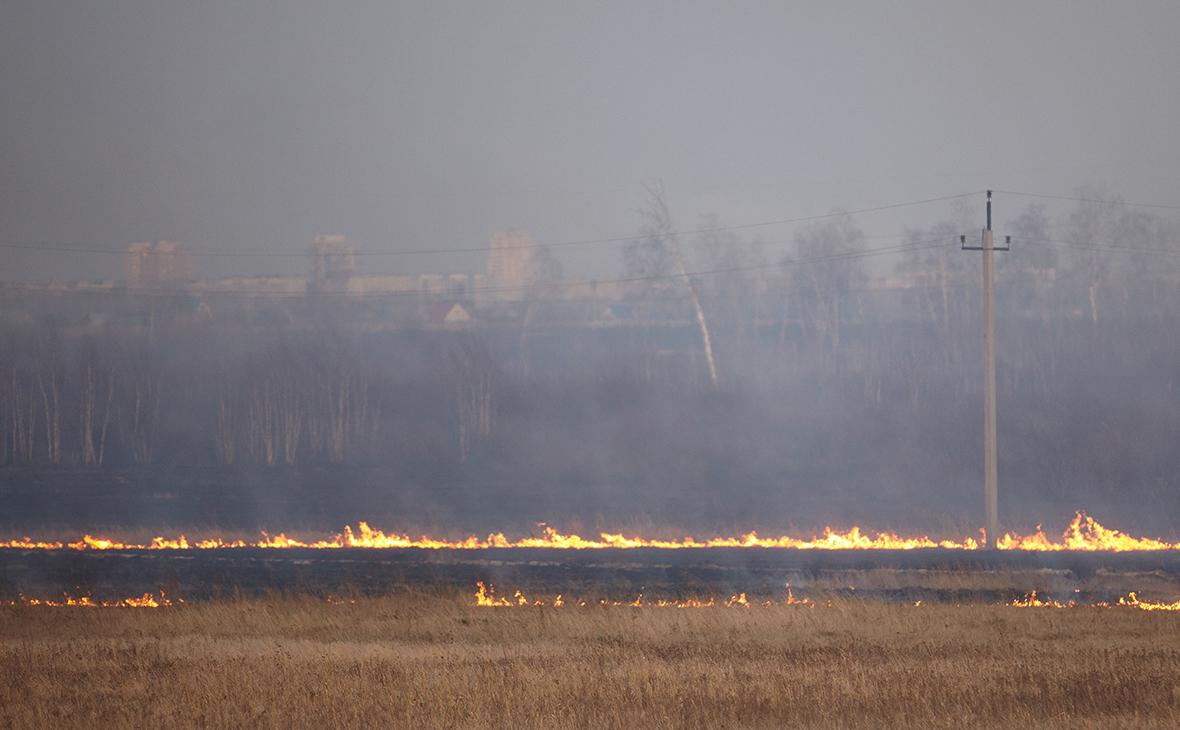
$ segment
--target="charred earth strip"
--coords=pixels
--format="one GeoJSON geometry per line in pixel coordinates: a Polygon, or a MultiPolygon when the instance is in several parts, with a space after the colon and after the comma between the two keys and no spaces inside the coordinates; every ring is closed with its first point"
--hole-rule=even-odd
{"type": "Polygon", "coordinates": [[[786,582],[810,592],[912,602],[1002,602],[1035,589],[1074,599],[1101,601],[1134,590],[1180,595],[1180,555],[1174,551],[1106,552],[1054,552],[945,550],[804,551],[749,548],[576,550],[512,548],[504,549],[291,549],[235,548],[215,550],[0,550],[0,597],[71,594],[105,596],[138,594],[166,589],[170,595],[196,600],[232,594],[257,595],[271,592],[382,595],[408,590],[466,590],[481,579],[531,590],[594,593],[611,596],[749,593],[770,596],[783,592],[786,582]]]}

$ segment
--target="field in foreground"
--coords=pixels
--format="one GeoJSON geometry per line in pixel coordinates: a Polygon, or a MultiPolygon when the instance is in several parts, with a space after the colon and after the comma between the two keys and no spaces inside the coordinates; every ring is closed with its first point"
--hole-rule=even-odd
{"type": "Polygon", "coordinates": [[[469,597],[419,595],[334,603],[302,597],[196,603],[162,609],[53,608],[20,606],[0,607],[0,726],[97,725],[523,727],[943,726],[980,725],[1083,727],[1175,727],[1180,720],[1180,614],[1115,608],[1033,609],[1005,606],[918,606],[849,601],[827,605],[684,609],[649,607],[474,607],[469,597]]]}

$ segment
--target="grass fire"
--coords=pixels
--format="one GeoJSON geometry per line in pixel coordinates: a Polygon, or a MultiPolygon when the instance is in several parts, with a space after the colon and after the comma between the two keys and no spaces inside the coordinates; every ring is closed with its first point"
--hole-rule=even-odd
{"type": "Polygon", "coordinates": [[[0,12],[0,728],[487,728],[519,730],[713,728],[1180,728],[1180,17],[1180,2],[627,2],[6,0],[0,12]]]}
{"type": "MultiPolygon", "coordinates": [[[[275,535],[264,534],[256,540],[211,538],[190,540],[183,535],[172,538],[156,536],[143,544],[87,534],[74,541],[54,541],[25,537],[0,540],[0,549],[37,550],[212,550],[242,548],[282,549],[287,548],[331,549],[340,548],[455,550],[477,550],[493,548],[514,548],[576,550],[652,548],[663,550],[712,548],[757,548],[803,550],[919,550],[923,549],[978,550],[982,544],[973,537],[935,540],[925,536],[901,536],[894,533],[870,533],[857,526],[842,531],[826,527],[821,535],[801,538],[788,536],[764,537],[752,532],[733,537],[654,539],[603,532],[596,538],[568,535],[546,525],[540,537],[507,538],[503,533],[493,533],[484,538],[472,536],[457,540],[402,534],[388,534],[361,520],[355,530],[347,524],[341,533],[322,539],[300,539],[281,532],[275,535]]],[[[997,547],[1002,550],[1045,552],[1070,551],[1180,551],[1180,544],[1147,537],[1138,537],[1105,527],[1093,518],[1078,512],[1057,541],[1049,537],[1041,530],[1027,535],[1008,533],[999,538],[997,547]]]]}

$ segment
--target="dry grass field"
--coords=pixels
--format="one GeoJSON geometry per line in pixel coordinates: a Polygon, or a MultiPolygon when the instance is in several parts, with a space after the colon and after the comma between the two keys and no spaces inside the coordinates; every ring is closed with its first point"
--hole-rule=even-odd
{"type": "Polygon", "coordinates": [[[0,607],[0,726],[339,727],[883,727],[1005,726],[1016,727],[1176,727],[1180,722],[1180,614],[1113,608],[1025,609],[1003,606],[919,606],[836,600],[833,605],[679,609],[651,607],[475,608],[469,596],[416,595],[335,603],[300,597],[198,603],[160,609],[0,607]]]}

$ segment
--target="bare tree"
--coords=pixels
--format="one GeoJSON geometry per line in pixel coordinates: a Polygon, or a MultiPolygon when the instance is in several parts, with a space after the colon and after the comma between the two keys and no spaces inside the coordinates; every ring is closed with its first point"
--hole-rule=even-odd
{"type": "MultiPolygon", "coordinates": [[[[711,287],[701,287],[706,312],[712,312],[710,319],[731,330],[734,338],[733,352],[751,355],[750,335],[757,332],[761,299],[765,295],[766,281],[761,269],[767,265],[764,244],[759,240],[748,243],[722,225],[717,215],[708,215],[704,219],[696,237],[696,246],[701,262],[699,267],[710,272],[711,287]]],[[[732,370],[739,366],[732,351],[727,362],[732,370]]]]}
{"type": "Polygon", "coordinates": [[[90,466],[102,465],[105,457],[107,435],[110,423],[115,387],[115,375],[113,370],[98,361],[97,355],[83,355],[84,360],[79,378],[78,393],[79,421],[79,436],[82,464],[90,466]]]}
{"type": "Polygon", "coordinates": [[[962,300],[961,292],[966,281],[966,270],[967,260],[956,247],[950,245],[959,237],[959,224],[947,221],[938,223],[923,231],[910,231],[905,235],[906,243],[913,244],[915,248],[905,252],[897,268],[900,275],[912,279],[906,285],[923,293],[920,309],[931,319],[938,322],[946,342],[950,346],[950,332],[957,316],[958,303],[962,300]],[[943,242],[947,245],[934,245],[943,242]]]}
{"type": "Polygon", "coordinates": [[[1087,185],[1076,190],[1076,196],[1089,202],[1079,202],[1069,216],[1066,226],[1070,242],[1074,246],[1070,250],[1075,274],[1084,286],[1091,322],[1097,324],[1104,307],[1101,302],[1103,289],[1107,287],[1111,279],[1113,262],[1108,251],[1103,250],[1118,238],[1119,219],[1123,211],[1120,200],[1087,185]]]}
{"type": "Polygon", "coordinates": [[[62,375],[57,357],[51,357],[46,368],[38,372],[38,381],[43,409],[46,437],[47,457],[50,464],[59,465],[62,459],[61,422],[62,398],[62,375]]]}
{"type": "Polygon", "coordinates": [[[640,230],[646,251],[659,252],[659,256],[653,260],[664,266],[670,265],[685,285],[691,299],[702,341],[710,382],[715,389],[718,384],[718,376],[709,328],[696,285],[688,274],[678,235],[674,227],[664,191],[661,185],[645,185],[648,198],[646,208],[640,212],[644,220],[640,230]]]}
{"type": "Polygon", "coordinates": [[[17,463],[32,464],[36,458],[37,422],[38,409],[36,404],[31,377],[14,363],[10,367],[9,377],[7,380],[10,430],[12,446],[12,462],[17,463]]]}
{"type": "Polygon", "coordinates": [[[856,290],[864,285],[867,278],[857,254],[864,250],[864,235],[848,215],[811,224],[795,236],[797,259],[784,259],[784,265],[793,265],[793,285],[801,321],[809,331],[834,352],[840,345],[841,325],[849,317],[856,290]]]}
{"type": "Polygon", "coordinates": [[[473,445],[491,436],[495,429],[497,401],[496,374],[492,354],[486,342],[479,337],[461,336],[450,344],[446,356],[450,395],[455,426],[455,435],[460,461],[465,462],[469,459],[473,445]]]}
{"type": "Polygon", "coordinates": [[[161,375],[148,353],[140,351],[138,358],[130,365],[128,377],[124,379],[124,425],[135,463],[140,464],[152,463],[154,443],[157,435],[157,423],[160,407],[162,391],[161,375]]]}
{"type": "Polygon", "coordinates": [[[237,452],[236,415],[235,399],[229,392],[227,387],[223,384],[219,393],[215,425],[215,449],[219,463],[226,465],[233,465],[236,460],[237,452]]]}

